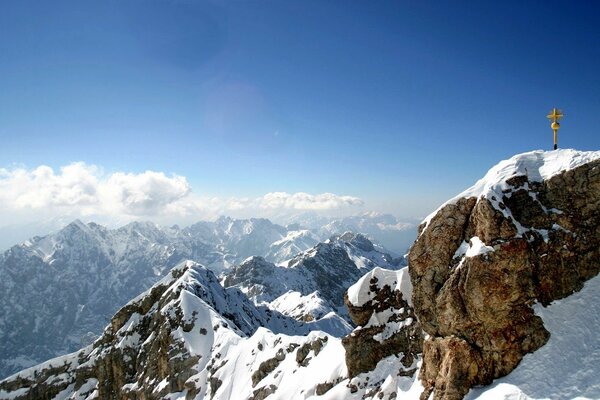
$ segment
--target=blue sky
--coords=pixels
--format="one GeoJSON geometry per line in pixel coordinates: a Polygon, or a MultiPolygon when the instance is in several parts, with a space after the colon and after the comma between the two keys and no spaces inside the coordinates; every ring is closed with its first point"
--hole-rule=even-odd
{"type": "Polygon", "coordinates": [[[600,142],[596,127],[600,109],[600,4],[593,2],[518,1],[497,2],[221,1],[5,1],[0,3],[0,165],[6,176],[17,167],[30,172],[44,164],[59,174],[60,168],[78,161],[101,168],[102,179],[117,173],[141,174],[149,170],[184,178],[195,195],[216,198],[256,198],[272,192],[349,195],[363,200],[364,208],[387,212],[403,217],[421,217],[474,182],[500,160],[525,151],[552,147],[552,132],[544,115],[555,105],[565,111],[558,145],[585,150],[598,150],[600,142]]]}

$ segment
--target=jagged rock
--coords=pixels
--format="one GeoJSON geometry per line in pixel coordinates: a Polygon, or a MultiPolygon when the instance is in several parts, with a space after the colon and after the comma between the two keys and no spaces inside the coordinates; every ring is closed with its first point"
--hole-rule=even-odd
{"type": "Polygon", "coordinates": [[[534,314],[531,306],[535,301],[547,305],[580,289],[585,281],[598,273],[600,265],[600,162],[597,155],[586,157],[564,151],[556,153],[535,152],[517,156],[492,169],[478,184],[442,207],[420,227],[419,236],[409,253],[410,276],[412,281],[414,309],[424,330],[431,336],[424,344],[423,362],[420,377],[428,392],[433,391],[433,399],[461,399],[472,386],[485,384],[512,371],[526,354],[544,345],[549,337],[541,319],[534,314]]]}
{"type": "Polygon", "coordinates": [[[275,385],[268,385],[255,390],[253,393],[253,396],[248,400],[263,400],[273,393],[278,389],[275,385]]]}
{"type": "Polygon", "coordinates": [[[306,367],[311,359],[308,355],[309,355],[312,350],[314,356],[317,356],[321,350],[328,339],[327,337],[322,337],[324,338],[319,337],[313,341],[307,343],[299,347],[296,356],[296,361],[298,365],[306,367]]]}
{"type": "MultiPolygon", "coordinates": [[[[344,299],[354,323],[359,325],[352,333],[341,340],[346,352],[346,363],[350,379],[363,372],[372,371],[381,360],[392,355],[400,355],[400,361],[399,372],[405,373],[415,364],[417,356],[422,350],[422,331],[411,306],[405,297],[410,297],[410,292],[406,287],[408,281],[406,268],[400,271],[390,271],[377,268],[362,277],[345,295],[344,299]]],[[[414,373],[415,367],[410,374],[414,373]]]]}
{"type": "Polygon", "coordinates": [[[421,400],[427,400],[435,387],[437,398],[462,398],[477,381],[479,368],[482,363],[481,356],[467,341],[453,336],[425,340],[423,365],[420,376],[424,384],[425,389],[421,396],[421,400]]]}
{"type": "Polygon", "coordinates": [[[257,256],[248,258],[241,265],[233,267],[223,282],[226,287],[238,287],[257,303],[268,302],[270,307],[286,315],[305,322],[317,321],[325,317],[331,318],[333,313],[338,314],[340,319],[337,323],[342,329],[327,332],[342,337],[352,329],[347,316],[340,312],[343,308],[343,295],[347,288],[354,283],[366,272],[378,266],[393,269],[398,268],[400,262],[378,248],[364,235],[347,232],[340,236],[332,236],[326,243],[321,243],[289,260],[286,265],[277,265],[257,256]]]}
{"type": "Polygon", "coordinates": [[[285,353],[283,349],[279,349],[275,356],[261,363],[259,367],[252,375],[252,387],[256,386],[259,382],[276,369],[279,364],[285,359],[285,353]]]}

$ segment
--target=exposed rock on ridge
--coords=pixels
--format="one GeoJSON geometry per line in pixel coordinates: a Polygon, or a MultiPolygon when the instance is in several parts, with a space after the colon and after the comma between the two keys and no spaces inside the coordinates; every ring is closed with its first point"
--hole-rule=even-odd
{"type": "Polygon", "coordinates": [[[545,305],[581,289],[586,280],[596,275],[600,269],[600,154],[561,150],[556,152],[534,152],[516,156],[497,165],[475,186],[443,206],[420,227],[419,237],[409,252],[409,261],[415,311],[424,330],[431,336],[424,342],[423,361],[420,377],[426,389],[421,398],[427,398],[433,390],[434,399],[461,399],[473,385],[489,384],[493,379],[507,374],[515,368],[525,354],[534,351],[546,343],[549,335],[541,319],[534,314],[531,305],[537,301],[545,305]]]}
{"type": "Polygon", "coordinates": [[[422,331],[410,304],[410,284],[407,268],[397,271],[393,271],[376,268],[360,279],[356,284],[352,286],[344,296],[344,300],[349,310],[350,316],[358,327],[349,335],[343,338],[342,343],[346,351],[346,364],[350,378],[375,369],[380,360],[393,355],[398,356],[400,363],[397,375],[412,376],[416,369],[415,365],[418,357],[422,350],[422,331]]]}

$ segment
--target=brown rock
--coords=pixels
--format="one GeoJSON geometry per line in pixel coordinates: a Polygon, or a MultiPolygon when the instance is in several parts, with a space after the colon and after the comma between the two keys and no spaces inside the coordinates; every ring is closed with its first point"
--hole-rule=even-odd
{"type": "Polygon", "coordinates": [[[461,199],[456,204],[444,206],[431,220],[428,226],[421,227],[420,235],[409,253],[410,274],[413,285],[413,303],[422,327],[431,337],[424,343],[421,379],[426,388],[423,399],[433,390],[434,399],[460,399],[475,385],[488,384],[494,379],[509,373],[518,365],[524,355],[544,345],[549,337],[541,319],[534,314],[531,306],[536,300],[545,305],[582,288],[584,281],[598,274],[600,266],[600,160],[561,174],[541,183],[531,182],[524,176],[513,177],[506,182],[510,185],[501,199],[461,199]],[[454,256],[461,242],[470,240],[475,235],[495,250],[472,257],[454,256]],[[516,227],[521,226],[526,231],[520,236],[516,227]]]}
{"type": "Polygon", "coordinates": [[[346,363],[350,379],[361,373],[373,370],[379,361],[388,356],[402,354],[400,373],[412,375],[413,371],[407,373],[406,369],[410,368],[416,357],[422,350],[422,330],[412,309],[399,290],[392,291],[390,285],[377,282],[377,278],[373,277],[369,282],[371,295],[371,299],[361,306],[357,307],[350,303],[346,293],[344,299],[352,319],[357,325],[361,325],[350,334],[342,339],[342,343],[346,351],[346,363]],[[389,318],[381,324],[374,326],[368,326],[369,321],[374,313],[380,313],[388,310],[392,311],[389,318]],[[402,328],[385,338],[380,337],[386,329],[395,330],[392,324],[400,322],[403,324],[402,328]]]}

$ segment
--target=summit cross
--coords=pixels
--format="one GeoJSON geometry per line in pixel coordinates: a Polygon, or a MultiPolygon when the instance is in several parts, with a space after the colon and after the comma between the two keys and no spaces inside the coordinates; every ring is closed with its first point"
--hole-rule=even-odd
{"type": "Polygon", "coordinates": [[[557,134],[558,130],[560,127],[560,123],[558,122],[564,115],[561,110],[560,110],[555,107],[554,107],[551,112],[546,117],[552,121],[551,126],[553,130],[554,134],[554,150],[558,149],[557,148],[557,134]]]}

